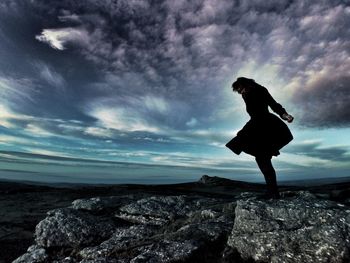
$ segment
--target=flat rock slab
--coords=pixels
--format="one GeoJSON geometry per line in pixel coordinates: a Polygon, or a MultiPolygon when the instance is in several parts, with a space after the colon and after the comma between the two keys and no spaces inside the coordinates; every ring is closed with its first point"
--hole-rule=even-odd
{"type": "Polygon", "coordinates": [[[255,198],[249,198],[246,200],[238,200],[235,212],[235,219],[233,229],[228,239],[228,245],[238,250],[243,259],[247,259],[252,258],[257,261],[270,262],[303,262],[307,263],[312,262],[349,262],[350,234],[350,209],[345,209],[344,205],[330,201],[318,199],[308,192],[298,192],[295,196],[286,198],[279,200],[259,200],[255,198]]]}
{"type": "Polygon", "coordinates": [[[99,197],[95,197],[88,199],[78,199],[73,201],[71,206],[73,209],[90,211],[93,212],[99,212],[104,210],[115,209],[130,202],[135,200],[136,198],[135,196],[131,195],[126,195],[124,196],[115,196],[99,197]]]}
{"type": "Polygon", "coordinates": [[[148,198],[144,198],[137,201],[124,206],[120,208],[120,212],[116,214],[116,217],[135,223],[139,223],[153,225],[163,225],[179,216],[184,216],[191,211],[191,207],[186,204],[186,198],[183,196],[153,196],[148,198]]]}

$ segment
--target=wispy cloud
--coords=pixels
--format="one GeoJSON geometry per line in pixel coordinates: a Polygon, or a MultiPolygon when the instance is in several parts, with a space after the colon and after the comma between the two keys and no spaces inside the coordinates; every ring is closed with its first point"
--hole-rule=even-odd
{"type": "Polygon", "coordinates": [[[35,124],[30,123],[28,124],[27,124],[24,130],[26,132],[35,137],[48,136],[48,137],[52,136],[56,135],[55,134],[35,124]]]}
{"type": "Polygon", "coordinates": [[[32,145],[33,143],[33,141],[31,139],[27,138],[22,138],[17,136],[7,135],[0,135],[0,142],[1,144],[5,144],[26,145],[32,145]]]}
{"type": "Polygon", "coordinates": [[[159,129],[156,127],[149,124],[142,119],[138,112],[131,112],[126,109],[118,107],[98,106],[90,110],[89,115],[97,119],[98,123],[100,123],[103,127],[117,130],[127,132],[143,131],[152,132],[157,132],[159,129]]]}
{"type": "Polygon", "coordinates": [[[142,131],[154,133],[165,133],[177,122],[182,121],[185,126],[185,120],[181,120],[186,116],[179,116],[179,113],[183,112],[184,108],[181,108],[177,101],[169,101],[159,96],[149,95],[151,94],[143,96],[116,96],[113,98],[105,98],[95,99],[85,106],[85,112],[90,116],[94,117],[101,126],[105,128],[109,128],[121,131],[128,132],[142,131]]]}
{"type": "Polygon", "coordinates": [[[33,82],[33,80],[26,78],[17,78],[1,76],[0,74],[0,97],[1,95],[0,101],[12,102],[14,103],[16,102],[33,101],[33,93],[37,92],[37,91],[33,82]]]}
{"type": "Polygon", "coordinates": [[[69,27],[67,28],[45,29],[42,30],[41,34],[36,36],[35,38],[39,41],[49,44],[52,48],[59,50],[63,50],[66,49],[66,45],[69,43],[78,44],[85,44],[88,40],[88,34],[84,29],[78,28],[73,28],[69,27]]]}
{"type": "Polygon", "coordinates": [[[299,143],[295,143],[288,147],[288,152],[306,157],[312,157],[328,161],[338,161],[342,162],[343,161],[350,162],[350,144],[346,145],[342,145],[324,146],[321,140],[309,140],[299,143]]]}
{"type": "MultiPolygon", "coordinates": [[[[45,149],[35,148],[26,148],[24,149],[27,153],[34,154],[38,155],[42,157],[44,156],[48,158],[52,157],[53,158],[65,157],[69,158],[70,157],[74,157],[64,152],[54,151],[45,149]]],[[[67,160],[69,160],[68,158],[67,160]]]]}
{"type": "Polygon", "coordinates": [[[0,125],[1,125],[7,128],[12,128],[16,126],[14,122],[13,121],[21,120],[24,121],[28,121],[34,119],[32,118],[34,117],[23,114],[17,113],[13,111],[7,106],[3,104],[0,103],[0,125]]]}
{"type": "Polygon", "coordinates": [[[109,138],[113,136],[113,133],[109,129],[98,127],[87,127],[84,132],[86,134],[91,135],[97,137],[105,138],[109,138]]]}
{"type": "Polygon", "coordinates": [[[51,67],[46,64],[42,62],[35,62],[34,64],[37,69],[38,69],[40,77],[48,84],[56,88],[60,91],[63,92],[66,85],[66,82],[62,75],[60,74],[51,67]]]}

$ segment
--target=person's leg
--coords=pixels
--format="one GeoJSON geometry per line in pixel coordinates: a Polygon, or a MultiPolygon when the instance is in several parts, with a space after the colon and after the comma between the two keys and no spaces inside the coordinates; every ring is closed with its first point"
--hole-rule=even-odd
{"type": "Polygon", "coordinates": [[[256,159],[258,166],[263,174],[264,175],[267,187],[268,193],[271,197],[275,198],[279,198],[280,196],[278,191],[275,168],[273,168],[271,160],[272,156],[257,156],[256,159]]]}

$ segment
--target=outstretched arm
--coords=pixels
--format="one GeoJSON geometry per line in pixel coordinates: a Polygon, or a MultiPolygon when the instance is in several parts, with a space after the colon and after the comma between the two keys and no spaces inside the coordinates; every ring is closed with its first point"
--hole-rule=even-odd
{"type": "Polygon", "coordinates": [[[294,118],[286,112],[286,111],[282,106],[281,104],[277,103],[271,95],[265,87],[267,102],[271,109],[276,113],[284,120],[288,121],[290,123],[292,122],[294,118]]]}

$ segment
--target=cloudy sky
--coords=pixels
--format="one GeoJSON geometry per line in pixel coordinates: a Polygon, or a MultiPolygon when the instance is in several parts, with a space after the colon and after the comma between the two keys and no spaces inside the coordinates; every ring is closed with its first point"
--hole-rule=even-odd
{"type": "Polygon", "coordinates": [[[286,180],[350,176],[350,0],[303,0],[297,1],[275,0],[186,0],[85,0],[1,0],[0,5],[0,177],[24,180],[84,182],[176,182],[196,180],[203,174],[223,176],[234,179],[251,181],[262,180],[253,157],[243,154],[236,156],[224,146],[249,119],[242,98],[231,90],[231,84],[239,75],[252,78],[269,89],[270,93],[296,118],[289,126],[295,138],[273,161],[278,170],[279,180],[286,180]]]}

